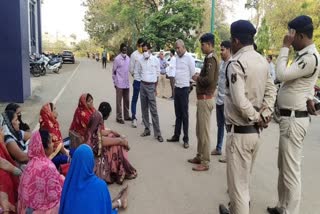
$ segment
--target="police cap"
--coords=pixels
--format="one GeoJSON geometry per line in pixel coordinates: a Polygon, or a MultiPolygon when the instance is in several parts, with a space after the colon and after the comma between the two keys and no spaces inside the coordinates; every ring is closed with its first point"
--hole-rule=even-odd
{"type": "Polygon", "coordinates": [[[295,29],[297,33],[298,32],[301,33],[314,30],[313,29],[313,25],[312,20],[309,16],[303,15],[302,15],[295,18],[288,23],[288,28],[295,29]]]}
{"type": "Polygon", "coordinates": [[[255,27],[253,26],[251,22],[244,20],[239,20],[237,21],[232,23],[231,25],[230,32],[232,37],[241,37],[250,35],[253,36],[255,35],[256,31],[255,27]]]}

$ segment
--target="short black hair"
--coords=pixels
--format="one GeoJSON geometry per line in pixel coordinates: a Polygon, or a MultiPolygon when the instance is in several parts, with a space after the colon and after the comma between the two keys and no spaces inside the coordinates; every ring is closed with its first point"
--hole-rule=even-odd
{"type": "Polygon", "coordinates": [[[304,34],[310,39],[314,38],[313,37],[313,28],[312,30],[306,31],[301,34],[304,34]]]}
{"type": "Polygon", "coordinates": [[[226,49],[230,49],[231,47],[231,42],[227,40],[224,41],[220,43],[222,44],[219,46],[222,46],[226,48],[226,49]]]}
{"type": "Polygon", "coordinates": [[[86,97],[86,102],[88,102],[90,98],[93,100],[93,97],[89,92],[86,97]]]}
{"type": "Polygon", "coordinates": [[[273,57],[271,56],[273,55],[268,55],[267,58],[269,58],[271,61],[273,57]]]}
{"type": "Polygon", "coordinates": [[[144,39],[142,38],[140,38],[137,40],[137,44],[140,45],[142,43],[144,43],[144,39]]]}
{"type": "Polygon", "coordinates": [[[240,36],[236,35],[231,37],[234,39],[238,39],[242,45],[253,45],[254,43],[254,36],[252,35],[242,35],[240,36]]]}
{"type": "Polygon", "coordinates": [[[212,45],[216,44],[215,43],[214,39],[215,41],[215,39],[214,35],[210,33],[206,33],[202,35],[199,40],[201,44],[202,43],[208,43],[212,45]]]}
{"type": "Polygon", "coordinates": [[[174,55],[175,55],[175,49],[170,49],[170,53],[174,55]]]}
{"type": "Polygon", "coordinates": [[[42,129],[40,130],[39,131],[41,137],[42,143],[42,144],[45,150],[46,149],[49,147],[49,141],[51,137],[49,131],[42,129]]]}
{"type": "Polygon", "coordinates": [[[142,47],[147,47],[149,51],[150,48],[151,50],[151,46],[149,42],[144,42],[142,45],[142,47]]]}
{"type": "Polygon", "coordinates": [[[110,114],[112,110],[111,105],[107,102],[101,102],[98,109],[101,113],[103,117],[103,120],[107,120],[110,115],[110,114]]]}
{"type": "Polygon", "coordinates": [[[123,43],[120,45],[120,51],[124,50],[123,49],[123,48],[127,48],[127,45],[123,43]]]}
{"type": "Polygon", "coordinates": [[[10,110],[16,112],[17,109],[21,107],[17,104],[15,103],[10,103],[6,106],[5,111],[9,111],[10,110]]]}

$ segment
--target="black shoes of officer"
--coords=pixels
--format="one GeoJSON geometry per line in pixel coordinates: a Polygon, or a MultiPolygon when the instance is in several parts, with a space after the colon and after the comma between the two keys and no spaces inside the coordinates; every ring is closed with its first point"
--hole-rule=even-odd
{"type": "Polygon", "coordinates": [[[173,136],[169,139],[167,139],[167,142],[179,142],[179,137],[173,136]]]}
{"type": "Polygon", "coordinates": [[[183,146],[185,149],[189,148],[189,143],[188,142],[184,142],[183,146]]]}
{"type": "Polygon", "coordinates": [[[126,123],[123,121],[125,120],[120,119],[116,119],[116,122],[122,124],[126,123]]]}
{"type": "Polygon", "coordinates": [[[161,143],[164,141],[162,137],[163,136],[159,136],[158,135],[157,140],[161,143]]]}
{"type": "Polygon", "coordinates": [[[220,204],[219,207],[219,213],[222,214],[230,214],[229,210],[222,204],[220,204]]]}
{"type": "Polygon", "coordinates": [[[271,208],[272,207],[267,207],[267,210],[269,214],[283,214],[283,213],[282,209],[277,207],[271,208]]]}

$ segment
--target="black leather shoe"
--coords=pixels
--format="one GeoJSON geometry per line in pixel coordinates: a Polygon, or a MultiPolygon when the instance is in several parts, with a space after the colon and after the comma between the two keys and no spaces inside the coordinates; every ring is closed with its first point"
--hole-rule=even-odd
{"type": "Polygon", "coordinates": [[[141,137],[150,136],[151,134],[150,130],[149,129],[145,129],[143,133],[140,135],[141,137]]]}
{"type": "Polygon", "coordinates": [[[126,121],[132,121],[132,118],[130,117],[123,119],[126,121]]]}
{"type": "Polygon", "coordinates": [[[163,136],[159,136],[158,135],[157,140],[161,143],[164,141],[162,137],[163,136]]]}
{"type": "Polygon", "coordinates": [[[120,119],[116,119],[116,123],[117,122],[121,124],[124,124],[125,123],[124,120],[120,119]]]}
{"type": "Polygon", "coordinates": [[[229,210],[222,204],[220,204],[219,207],[219,213],[222,214],[230,214],[229,210]]]}
{"type": "Polygon", "coordinates": [[[167,139],[167,142],[179,142],[179,137],[173,136],[169,139],[167,139]]]}
{"type": "Polygon", "coordinates": [[[267,210],[269,214],[282,214],[283,213],[281,209],[281,208],[276,207],[272,208],[271,207],[267,207],[267,210]]]}
{"type": "Polygon", "coordinates": [[[189,148],[189,143],[188,142],[184,142],[183,146],[185,149],[189,148]]]}

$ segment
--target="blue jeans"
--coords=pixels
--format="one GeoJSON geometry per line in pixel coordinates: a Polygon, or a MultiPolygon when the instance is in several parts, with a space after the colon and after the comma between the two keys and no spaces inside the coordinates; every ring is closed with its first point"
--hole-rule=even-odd
{"type": "Polygon", "coordinates": [[[224,114],[224,106],[223,104],[221,105],[216,104],[216,116],[218,129],[217,142],[216,150],[219,151],[223,150],[222,149],[224,134],[225,119],[224,114]]]}
{"type": "Polygon", "coordinates": [[[136,119],[136,108],[139,95],[140,89],[140,81],[134,80],[133,85],[133,93],[131,103],[131,110],[132,120],[136,119]]]}

